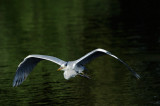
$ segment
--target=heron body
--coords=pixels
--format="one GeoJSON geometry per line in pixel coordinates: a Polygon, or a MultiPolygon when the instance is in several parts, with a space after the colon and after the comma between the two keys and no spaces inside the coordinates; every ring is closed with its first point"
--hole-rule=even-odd
{"type": "Polygon", "coordinates": [[[86,69],[84,65],[86,64],[97,57],[108,54],[109,55],[118,60],[122,63],[131,71],[133,75],[139,79],[140,77],[136,72],[123,61],[114,55],[107,51],[103,49],[96,49],[90,52],[78,59],[74,61],[69,61],[67,62],[60,59],[52,56],[42,55],[30,55],[25,58],[19,65],[16,72],[13,82],[13,86],[17,86],[21,84],[27,77],[33,69],[39,62],[43,60],[47,60],[55,63],[61,66],[60,67],[58,70],[59,71],[64,71],[64,78],[68,80],[69,79],[76,76],[77,75],[79,75],[86,78],[90,78],[82,72],[86,69]]]}
{"type": "Polygon", "coordinates": [[[85,67],[81,65],[77,66],[79,65],[74,65],[75,61],[69,61],[64,64],[62,64],[62,65],[58,70],[58,71],[62,71],[60,70],[64,71],[64,78],[67,80],[71,78],[71,77],[75,77],[77,75],[82,75],[83,71],[84,71],[85,67]]]}
{"type": "Polygon", "coordinates": [[[62,70],[64,71],[64,78],[68,80],[69,79],[72,77],[75,77],[77,74],[82,72],[83,71],[83,67],[77,67],[79,68],[74,67],[74,62],[70,61],[66,64],[68,65],[64,68],[63,67],[65,66],[62,66],[62,70]]]}

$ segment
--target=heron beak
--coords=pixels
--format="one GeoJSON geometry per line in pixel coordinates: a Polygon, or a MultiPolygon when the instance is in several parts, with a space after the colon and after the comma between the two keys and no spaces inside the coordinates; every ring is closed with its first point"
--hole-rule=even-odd
{"type": "Polygon", "coordinates": [[[57,71],[61,71],[64,67],[60,67],[57,71]]]}

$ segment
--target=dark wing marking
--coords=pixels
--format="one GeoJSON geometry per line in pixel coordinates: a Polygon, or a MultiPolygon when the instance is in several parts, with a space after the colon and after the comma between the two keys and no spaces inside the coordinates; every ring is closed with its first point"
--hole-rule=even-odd
{"type": "Polygon", "coordinates": [[[109,55],[120,61],[122,63],[130,70],[135,77],[139,79],[141,77],[134,71],[133,70],[130,66],[129,68],[129,65],[114,55],[107,51],[103,49],[96,49],[90,52],[84,56],[77,60],[76,59],[75,65],[84,65],[97,57],[108,54],[109,55]]]}
{"type": "Polygon", "coordinates": [[[66,63],[66,62],[55,57],[43,55],[30,55],[26,57],[19,65],[16,72],[13,82],[13,87],[16,86],[20,85],[27,77],[29,74],[37,64],[39,62],[42,60],[48,60],[58,64],[58,65],[62,65],[62,64],[66,63]]]}

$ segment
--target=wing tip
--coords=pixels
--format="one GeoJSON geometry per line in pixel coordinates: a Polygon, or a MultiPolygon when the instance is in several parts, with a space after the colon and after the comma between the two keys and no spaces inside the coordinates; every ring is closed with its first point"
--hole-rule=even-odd
{"type": "Polygon", "coordinates": [[[133,69],[130,70],[134,76],[138,79],[140,79],[141,78],[139,74],[138,74],[134,71],[133,70],[133,69]]]}
{"type": "Polygon", "coordinates": [[[17,83],[13,82],[12,87],[17,87],[19,85],[17,83]]]}
{"type": "Polygon", "coordinates": [[[138,80],[139,79],[141,78],[140,75],[139,76],[136,72],[135,76],[138,80]]]}
{"type": "Polygon", "coordinates": [[[14,83],[12,86],[13,87],[17,87],[14,83]]]}
{"type": "Polygon", "coordinates": [[[13,82],[12,86],[15,87],[20,86],[18,85],[22,84],[23,81],[21,81],[17,80],[13,82]]]}
{"type": "Polygon", "coordinates": [[[18,76],[17,78],[17,74],[14,78],[12,86],[15,87],[19,86],[20,85],[24,82],[26,78],[21,76],[18,76]]]}

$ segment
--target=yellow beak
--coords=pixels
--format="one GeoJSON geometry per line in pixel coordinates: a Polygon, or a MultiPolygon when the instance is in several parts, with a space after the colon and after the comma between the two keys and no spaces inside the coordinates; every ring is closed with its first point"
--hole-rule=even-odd
{"type": "Polygon", "coordinates": [[[63,68],[64,67],[60,67],[57,71],[61,71],[63,68]]]}

